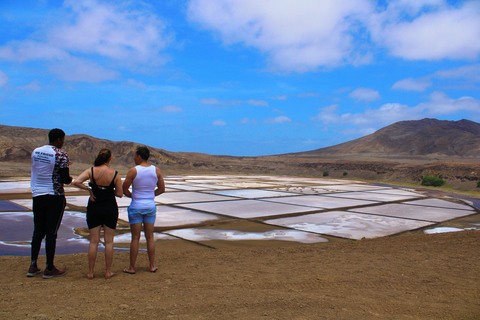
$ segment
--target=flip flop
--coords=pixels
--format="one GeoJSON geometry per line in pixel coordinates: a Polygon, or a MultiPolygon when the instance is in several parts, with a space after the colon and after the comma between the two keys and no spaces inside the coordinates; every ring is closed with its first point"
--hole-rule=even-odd
{"type": "Polygon", "coordinates": [[[116,273],[111,272],[113,273],[108,274],[110,275],[105,275],[105,279],[109,279],[113,277],[115,274],[116,273]]]}
{"type": "Polygon", "coordinates": [[[123,272],[129,274],[135,274],[135,272],[129,271],[128,268],[123,269],[123,272]]]}
{"type": "Polygon", "coordinates": [[[156,267],[152,270],[150,270],[151,273],[155,273],[158,269],[158,267],[156,267]]]}

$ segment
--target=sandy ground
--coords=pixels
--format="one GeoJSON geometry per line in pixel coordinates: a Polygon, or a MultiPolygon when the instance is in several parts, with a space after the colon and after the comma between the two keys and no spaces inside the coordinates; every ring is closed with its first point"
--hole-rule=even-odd
{"type": "MultiPolygon", "coordinates": [[[[120,272],[128,263],[128,252],[115,253],[113,271],[117,273],[112,279],[105,280],[103,253],[98,256],[95,279],[87,280],[87,254],[57,255],[56,265],[67,270],[66,276],[50,279],[42,279],[41,275],[31,278],[25,277],[29,262],[29,257],[0,256],[2,275],[0,279],[0,319],[138,319],[142,318],[163,319],[480,319],[480,230],[435,235],[407,234],[391,237],[353,241],[290,246],[256,246],[252,244],[225,249],[210,249],[175,241],[159,242],[157,250],[159,271],[153,274],[148,271],[146,253],[140,253],[136,275],[130,275],[120,272]]],[[[44,256],[40,256],[40,264],[44,264],[44,256]]]]}

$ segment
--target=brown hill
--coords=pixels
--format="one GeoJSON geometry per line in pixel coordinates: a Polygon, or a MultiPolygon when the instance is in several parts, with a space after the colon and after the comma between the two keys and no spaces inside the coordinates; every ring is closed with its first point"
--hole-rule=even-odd
{"type": "MultiPolygon", "coordinates": [[[[335,146],[302,153],[256,157],[217,156],[199,153],[171,152],[162,149],[149,147],[151,151],[150,162],[160,167],[164,174],[252,174],[321,177],[326,175],[337,178],[363,179],[381,181],[419,183],[424,175],[442,175],[447,181],[447,185],[456,189],[477,190],[476,186],[480,176],[480,165],[476,164],[479,156],[479,124],[471,121],[439,121],[432,118],[418,121],[407,121],[397,123],[379,130],[371,135],[335,146]]],[[[0,178],[19,177],[30,177],[30,155],[34,148],[48,143],[48,130],[0,125],[0,178]]],[[[109,148],[113,154],[112,166],[123,175],[133,164],[132,156],[139,143],[122,141],[116,142],[81,134],[67,136],[64,147],[73,163],[70,170],[74,176],[92,165],[95,155],[103,148],[109,148]]]]}
{"type": "Polygon", "coordinates": [[[443,121],[435,119],[423,119],[416,121],[402,121],[383,128],[372,134],[347,142],[333,146],[306,152],[288,154],[288,156],[323,158],[331,159],[336,158],[372,159],[419,160],[427,160],[432,159],[441,160],[462,159],[466,161],[480,159],[480,124],[469,120],[451,121],[443,121]]]}
{"type": "MultiPolygon", "coordinates": [[[[108,140],[95,138],[84,134],[67,135],[65,144],[63,148],[69,155],[70,159],[73,163],[72,168],[73,173],[77,173],[83,170],[92,164],[95,157],[101,149],[106,148],[110,149],[113,155],[112,164],[121,171],[125,171],[129,167],[133,166],[133,155],[136,148],[140,144],[126,141],[116,142],[108,140]]],[[[41,129],[0,125],[0,162],[12,164],[15,168],[14,170],[20,170],[24,175],[30,173],[25,170],[29,170],[31,152],[37,147],[48,143],[48,129],[41,129]]],[[[187,161],[161,149],[155,148],[150,148],[151,153],[150,162],[157,164],[185,164],[187,161]]],[[[4,166],[4,171],[0,176],[11,176],[11,172],[4,166]]]]}

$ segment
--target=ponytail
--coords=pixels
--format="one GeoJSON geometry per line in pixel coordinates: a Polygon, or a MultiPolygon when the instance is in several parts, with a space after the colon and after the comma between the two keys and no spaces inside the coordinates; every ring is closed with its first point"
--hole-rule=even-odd
{"type": "Polygon", "coordinates": [[[100,166],[108,162],[111,157],[111,151],[108,149],[102,149],[97,156],[94,162],[94,166],[100,166]]]}

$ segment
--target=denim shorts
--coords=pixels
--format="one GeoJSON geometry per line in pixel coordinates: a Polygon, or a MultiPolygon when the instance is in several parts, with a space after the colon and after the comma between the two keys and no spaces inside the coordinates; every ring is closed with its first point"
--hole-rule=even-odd
{"type": "Polygon", "coordinates": [[[131,209],[129,206],[127,209],[129,221],[130,224],[143,223],[155,223],[156,215],[156,207],[155,207],[148,209],[131,209]]]}

